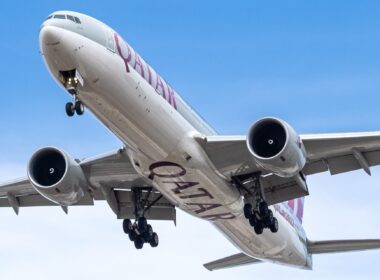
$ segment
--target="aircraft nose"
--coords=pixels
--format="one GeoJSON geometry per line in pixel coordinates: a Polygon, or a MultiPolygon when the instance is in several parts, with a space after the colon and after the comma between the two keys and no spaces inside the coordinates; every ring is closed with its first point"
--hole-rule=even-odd
{"type": "Polygon", "coordinates": [[[58,45],[61,41],[64,31],[63,29],[52,26],[43,26],[41,30],[40,31],[40,41],[41,45],[58,45]]]}

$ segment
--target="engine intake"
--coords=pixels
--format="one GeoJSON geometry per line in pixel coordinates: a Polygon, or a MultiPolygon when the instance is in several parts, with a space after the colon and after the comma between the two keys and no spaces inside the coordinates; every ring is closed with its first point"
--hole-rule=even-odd
{"type": "Polygon", "coordinates": [[[33,186],[41,195],[55,203],[66,206],[72,205],[80,201],[84,197],[86,190],[86,178],[79,164],[70,156],[64,152],[56,148],[51,147],[47,147],[36,152],[31,159],[28,166],[28,176],[30,181],[33,186]]]}
{"type": "Polygon", "coordinates": [[[292,177],[301,171],[306,162],[305,150],[298,135],[292,127],[284,121],[272,117],[268,117],[260,120],[253,124],[249,131],[247,139],[247,145],[249,150],[258,164],[266,170],[282,177],[292,177]]]}
{"type": "Polygon", "coordinates": [[[272,120],[265,120],[267,121],[262,121],[253,126],[252,131],[250,132],[252,136],[251,141],[251,145],[252,149],[259,157],[268,158],[272,157],[276,155],[281,152],[285,145],[287,138],[286,131],[280,122],[272,120]]]}

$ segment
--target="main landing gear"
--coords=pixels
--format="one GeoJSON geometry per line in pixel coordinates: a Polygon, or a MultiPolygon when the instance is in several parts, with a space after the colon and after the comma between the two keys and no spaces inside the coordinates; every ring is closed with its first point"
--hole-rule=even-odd
{"type": "Polygon", "coordinates": [[[263,192],[260,180],[261,173],[256,173],[241,177],[233,177],[234,183],[240,190],[245,192],[245,198],[253,203],[246,203],[244,207],[244,214],[245,218],[249,220],[250,225],[254,228],[255,233],[259,235],[262,234],[264,229],[266,228],[270,229],[271,232],[275,233],[279,230],[278,220],[274,216],[272,210],[269,209],[268,205],[263,196],[263,192]]]}
{"type": "Polygon", "coordinates": [[[125,233],[129,235],[129,239],[134,243],[136,249],[142,249],[144,244],[145,243],[149,243],[153,247],[157,247],[159,243],[158,235],[154,232],[152,227],[147,221],[146,217],[139,217],[134,223],[129,219],[125,219],[123,222],[123,229],[125,233]]]}
{"type": "Polygon", "coordinates": [[[144,215],[146,211],[150,209],[162,196],[158,197],[155,201],[149,202],[149,197],[152,191],[152,188],[132,188],[134,204],[135,208],[135,219],[134,223],[129,219],[125,219],[123,222],[123,229],[126,234],[128,234],[129,238],[134,244],[136,249],[142,249],[145,243],[149,243],[153,247],[157,247],[159,243],[159,239],[157,233],[153,231],[153,228],[148,222],[144,215]],[[147,191],[145,196],[143,196],[143,191],[147,191]]]}
{"type": "Polygon", "coordinates": [[[270,228],[271,232],[276,233],[279,229],[278,225],[278,221],[273,215],[273,211],[268,208],[268,204],[263,200],[256,203],[257,207],[253,208],[253,206],[249,203],[245,204],[244,209],[244,214],[245,218],[249,220],[250,225],[254,228],[255,233],[259,235],[263,233],[264,228],[270,228]]]}

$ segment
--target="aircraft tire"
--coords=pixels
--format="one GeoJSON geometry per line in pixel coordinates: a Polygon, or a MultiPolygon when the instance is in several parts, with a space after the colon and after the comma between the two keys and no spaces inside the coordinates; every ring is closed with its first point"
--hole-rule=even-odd
{"type": "Polygon", "coordinates": [[[276,218],[273,218],[272,225],[271,223],[270,229],[272,233],[274,233],[278,232],[279,228],[278,221],[276,218]]]}
{"type": "Polygon", "coordinates": [[[150,241],[153,237],[153,232],[154,234],[152,226],[149,224],[148,223],[146,230],[143,234],[143,236],[146,241],[150,241]]]}
{"type": "Polygon", "coordinates": [[[159,243],[159,239],[157,233],[154,232],[152,235],[152,237],[149,243],[150,243],[151,247],[157,247],[159,243]]]}
{"type": "Polygon", "coordinates": [[[84,111],[84,106],[82,102],[81,101],[77,101],[75,104],[75,111],[77,114],[78,115],[83,115],[84,111]]]}
{"type": "Polygon", "coordinates": [[[252,205],[248,203],[244,205],[244,215],[246,219],[250,219],[253,214],[252,209],[252,205]]]}
{"type": "Polygon", "coordinates": [[[128,234],[129,236],[130,241],[134,242],[136,240],[137,236],[135,232],[133,231],[132,231],[128,234]]]}
{"type": "Polygon", "coordinates": [[[259,213],[262,218],[266,217],[268,214],[269,210],[267,202],[263,201],[259,203],[259,213]]]}
{"type": "Polygon", "coordinates": [[[133,227],[132,223],[130,219],[125,219],[123,222],[123,229],[125,234],[129,234],[133,229],[133,227]]]}
{"type": "Polygon", "coordinates": [[[144,244],[144,240],[141,238],[143,237],[137,236],[135,240],[134,239],[134,244],[136,249],[142,249],[144,244]]]}
{"type": "Polygon", "coordinates": [[[67,116],[72,117],[74,115],[75,111],[74,104],[72,102],[68,102],[65,107],[67,116]]]}
{"type": "Polygon", "coordinates": [[[254,228],[255,233],[258,235],[262,234],[263,232],[263,227],[261,223],[257,223],[254,228]]]}
{"type": "Polygon", "coordinates": [[[258,222],[256,217],[254,216],[256,215],[252,215],[249,219],[249,222],[252,227],[255,227],[258,222]]]}

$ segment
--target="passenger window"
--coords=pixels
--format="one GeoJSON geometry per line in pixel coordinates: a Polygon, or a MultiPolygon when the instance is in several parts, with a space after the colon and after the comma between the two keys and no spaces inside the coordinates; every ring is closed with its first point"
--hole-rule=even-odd
{"type": "Polygon", "coordinates": [[[79,18],[78,17],[74,17],[76,23],[81,24],[81,22],[79,18]]]}
{"type": "Polygon", "coordinates": [[[70,15],[66,15],[67,19],[72,21],[75,22],[75,21],[74,17],[70,15]]]}
{"type": "Polygon", "coordinates": [[[66,16],[64,15],[60,15],[58,14],[53,16],[55,17],[53,18],[58,19],[66,19],[66,16]]]}

